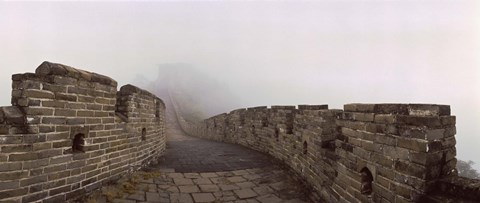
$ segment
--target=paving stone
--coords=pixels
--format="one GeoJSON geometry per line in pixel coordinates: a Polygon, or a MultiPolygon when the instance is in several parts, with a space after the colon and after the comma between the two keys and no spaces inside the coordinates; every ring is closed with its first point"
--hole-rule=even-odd
{"type": "Polygon", "coordinates": [[[232,173],[238,176],[250,174],[249,173],[247,170],[238,170],[236,171],[232,171],[232,173]]]}
{"type": "Polygon", "coordinates": [[[218,185],[221,189],[223,191],[236,190],[241,188],[236,185],[227,185],[221,184],[219,185],[218,185]]]}
{"type": "Polygon", "coordinates": [[[190,194],[182,193],[173,193],[171,194],[170,195],[170,201],[173,203],[193,203],[193,199],[191,198],[190,194]]]}
{"type": "Polygon", "coordinates": [[[257,196],[257,195],[253,190],[249,189],[244,189],[240,190],[234,190],[235,194],[241,199],[245,199],[250,198],[257,196]]]}
{"type": "Polygon", "coordinates": [[[270,187],[277,191],[279,191],[285,189],[286,185],[282,180],[281,182],[277,182],[269,185],[270,187]]]}
{"type": "Polygon", "coordinates": [[[160,190],[166,190],[171,187],[173,186],[167,185],[157,185],[157,188],[160,190]]]}
{"type": "Polygon", "coordinates": [[[174,178],[174,181],[175,185],[194,185],[192,181],[192,179],[182,178],[174,178]]]}
{"type": "Polygon", "coordinates": [[[128,195],[127,198],[128,199],[136,200],[141,201],[145,201],[145,192],[141,191],[135,191],[135,193],[128,195]]]}
{"type": "Polygon", "coordinates": [[[167,175],[171,178],[184,178],[184,175],[181,173],[170,173],[167,175]]]}
{"type": "Polygon", "coordinates": [[[249,168],[251,169],[247,169],[245,170],[252,174],[258,173],[263,171],[263,169],[259,168],[249,168]]]}
{"type": "Polygon", "coordinates": [[[199,202],[199,203],[204,202],[212,202],[216,200],[216,198],[211,194],[213,193],[193,193],[192,195],[194,200],[196,203],[199,202]]]}
{"type": "Polygon", "coordinates": [[[253,199],[249,199],[245,200],[248,202],[246,203],[259,203],[259,201],[256,201],[258,200],[251,198],[253,199]]]}
{"type": "Polygon", "coordinates": [[[174,193],[178,193],[179,191],[178,187],[174,186],[172,186],[168,188],[167,191],[168,192],[174,193]]]}
{"type": "Polygon", "coordinates": [[[213,194],[218,200],[218,198],[223,196],[223,193],[219,191],[220,192],[213,192],[213,194]]]}
{"type": "Polygon", "coordinates": [[[285,200],[284,203],[308,203],[300,199],[292,199],[290,200],[285,200]]]}
{"type": "Polygon", "coordinates": [[[199,185],[201,191],[204,192],[216,192],[220,190],[218,186],[213,184],[208,184],[210,185],[199,185]]]}
{"type": "Polygon", "coordinates": [[[227,180],[233,183],[244,182],[247,180],[241,176],[233,176],[235,177],[231,177],[227,178],[227,180]]]}
{"type": "Polygon", "coordinates": [[[185,186],[179,186],[179,189],[181,193],[193,193],[200,192],[197,186],[192,185],[189,185],[185,186]]]}
{"type": "Polygon", "coordinates": [[[136,201],[134,200],[120,199],[115,199],[111,202],[116,203],[136,203],[136,201]]]}
{"type": "Polygon", "coordinates": [[[237,200],[236,196],[232,195],[225,196],[225,195],[221,197],[221,200],[222,202],[231,201],[237,200]]]}
{"type": "Polygon", "coordinates": [[[213,183],[207,178],[196,178],[198,179],[193,179],[193,182],[198,185],[202,185],[211,184],[213,183]]]}
{"type": "Polygon", "coordinates": [[[169,193],[164,192],[160,192],[158,193],[160,197],[165,198],[169,198],[170,194],[169,196],[169,193]]]}
{"type": "Polygon", "coordinates": [[[249,174],[241,176],[246,179],[252,181],[250,180],[255,180],[261,178],[261,176],[257,174],[249,174]]]}
{"type": "Polygon", "coordinates": [[[252,188],[257,186],[252,182],[239,182],[241,183],[236,183],[236,185],[243,189],[246,188],[252,188]]]}
{"type": "Polygon", "coordinates": [[[156,178],[158,179],[154,179],[154,183],[157,184],[166,184],[173,183],[173,179],[171,178],[156,178]]]}
{"type": "Polygon", "coordinates": [[[208,173],[200,173],[200,176],[204,178],[210,178],[217,177],[219,176],[215,173],[212,172],[208,173]]]}
{"type": "Polygon", "coordinates": [[[160,197],[161,198],[159,194],[158,193],[146,192],[146,201],[160,201],[160,197]]]}
{"type": "Polygon", "coordinates": [[[254,187],[253,189],[256,193],[260,195],[264,195],[269,194],[274,192],[273,189],[272,189],[268,186],[260,186],[258,187],[254,187]]]}
{"type": "Polygon", "coordinates": [[[255,199],[259,201],[262,203],[277,203],[282,202],[282,199],[281,199],[275,195],[273,194],[267,194],[269,195],[265,195],[257,198],[255,199]]]}
{"type": "Polygon", "coordinates": [[[225,178],[221,177],[212,177],[214,178],[209,178],[212,183],[217,184],[221,182],[223,181],[221,180],[227,180],[225,178]]]}
{"type": "Polygon", "coordinates": [[[221,172],[216,172],[217,175],[224,177],[231,177],[235,175],[231,172],[225,171],[221,172]]]}
{"type": "Polygon", "coordinates": [[[157,185],[153,184],[138,184],[136,187],[137,190],[148,192],[156,192],[157,190],[157,185]]]}
{"type": "Polygon", "coordinates": [[[200,174],[196,173],[184,173],[184,177],[187,178],[192,178],[190,179],[195,178],[200,178],[201,177],[200,174]]]}

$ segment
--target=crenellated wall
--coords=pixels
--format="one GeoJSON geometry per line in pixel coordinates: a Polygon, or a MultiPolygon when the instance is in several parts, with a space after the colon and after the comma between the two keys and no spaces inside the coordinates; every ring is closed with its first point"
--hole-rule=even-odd
{"type": "Polygon", "coordinates": [[[65,202],[77,198],[130,171],[136,170],[161,156],[165,150],[164,116],[165,108],[163,101],[152,94],[131,85],[122,86],[117,92],[117,82],[108,77],[59,64],[44,62],[33,73],[17,74],[12,76],[12,106],[0,108],[0,202],[65,202]]]}
{"type": "Polygon", "coordinates": [[[316,201],[335,202],[444,202],[450,200],[470,202],[480,199],[480,181],[458,177],[456,172],[455,125],[455,117],[450,115],[450,107],[446,105],[414,104],[346,104],[343,110],[329,110],[327,105],[272,106],[271,108],[259,107],[235,110],[227,114],[221,114],[197,123],[188,123],[177,113],[178,120],[184,130],[191,135],[226,142],[239,144],[271,155],[289,166],[293,172],[314,189],[311,199],[316,201]]]}

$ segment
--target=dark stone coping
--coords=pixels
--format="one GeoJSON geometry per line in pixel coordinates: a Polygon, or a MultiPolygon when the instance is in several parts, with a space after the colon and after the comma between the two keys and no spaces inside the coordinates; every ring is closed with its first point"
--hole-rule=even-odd
{"type": "Polygon", "coordinates": [[[117,82],[109,77],[95,73],[79,69],[74,68],[66,65],[45,61],[36,69],[35,74],[39,76],[57,75],[69,77],[83,80],[91,82],[94,82],[115,87],[117,87],[117,82]]]}
{"type": "Polygon", "coordinates": [[[326,104],[322,104],[324,105],[298,105],[298,109],[301,110],[324,110],[328,109],[328,105],[326,104]]]}
{"type": "Polygon", "coordinates": [[[0,124],[5,124],[24,125],[26,122],[25,117],[25,113],[19,108],[15,106],[7,106],[3,107],[0,107],[0,124]]]}
{"type": "Polygon", "coordinates": [[[152,97],[161,102],[163,108],[165,108],[165,103],[159,98],[155,95],[146,90],[140,88],[130,84],[129,84],[122,86],[120,89],[119,94],[127,95],[131,95],[131,94],[135,93],[152,97]]]}
{"type": "Polygon", "coordinates": [[[373,104],[355,103],[350,104],[345,104],[344,107],[345,112],[357,112],[366,113],[389,114],[408,115],[423,116],[446,116],[450,115],[451,111],[449,105],[430,104],[407,104],[389,103],[373,104]]]}

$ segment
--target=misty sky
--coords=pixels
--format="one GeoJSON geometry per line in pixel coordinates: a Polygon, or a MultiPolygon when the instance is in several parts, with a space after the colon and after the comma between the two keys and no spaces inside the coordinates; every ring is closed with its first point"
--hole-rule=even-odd
{"type": "MultiPolygon", "coordinates": [[[[157,77],[159,65],[173,63],[189,64],[228,87],[240,100],[242,107],[277,104],[329,104],[331,108],[341,108],[344,103],[369,102],[434,103],[451,105],[452,113],[457,116],[457,147],[458,157],[480,163],[480,126],[480,4],[474,1],[344,1],[294,2],[123,2],[46,2],[36,3],[14,2],[0,2],[0,95],[0,105],[6,106],[10,104],[11,75],[15,73],[32,72],[44,60],[60,63],[110,76],[123,85],[142,77],[153,80],[157,77]]],[[[204,94],[208,98],[208,89],[204,94]]]]}

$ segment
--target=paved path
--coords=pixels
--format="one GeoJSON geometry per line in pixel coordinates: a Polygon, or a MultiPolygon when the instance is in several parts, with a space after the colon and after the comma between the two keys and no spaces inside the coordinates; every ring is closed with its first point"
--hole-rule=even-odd
{"type": "MultiPolygon", "coordinates": [[[[159,164],[154,167],[161,168],[170,168],[175,169],[176,172],[207,172],[228,171],[253,168],[266,167],[272,165],[271,158],[266,155],[239,145],[225,143],[201,139],[185,135],[176,121],[171,119],[167,123],[167,149],[165,155],[159,160],[159,164]]],[[[169,115],[170,119],[174,115],[169,115]]]]}
{"type": "Polygon", "coordinates": [[[90,196],[86,197],[82,202],[95,203],[113,202],[118,203],[132,203],[147,202],[156,203],[165,202],[180,203],[219,202],[240,203],[281,203],[297,203],[308,202],[305,197],[308,192],[283,169],[271,161],[269,156],[241,146],[217,142],[186,136],[172,117],[172,112],[167,112],[168,119],[167,124],[167,151],[157,164],[123,178],[114,185],[104,187],[90,196]]]}

